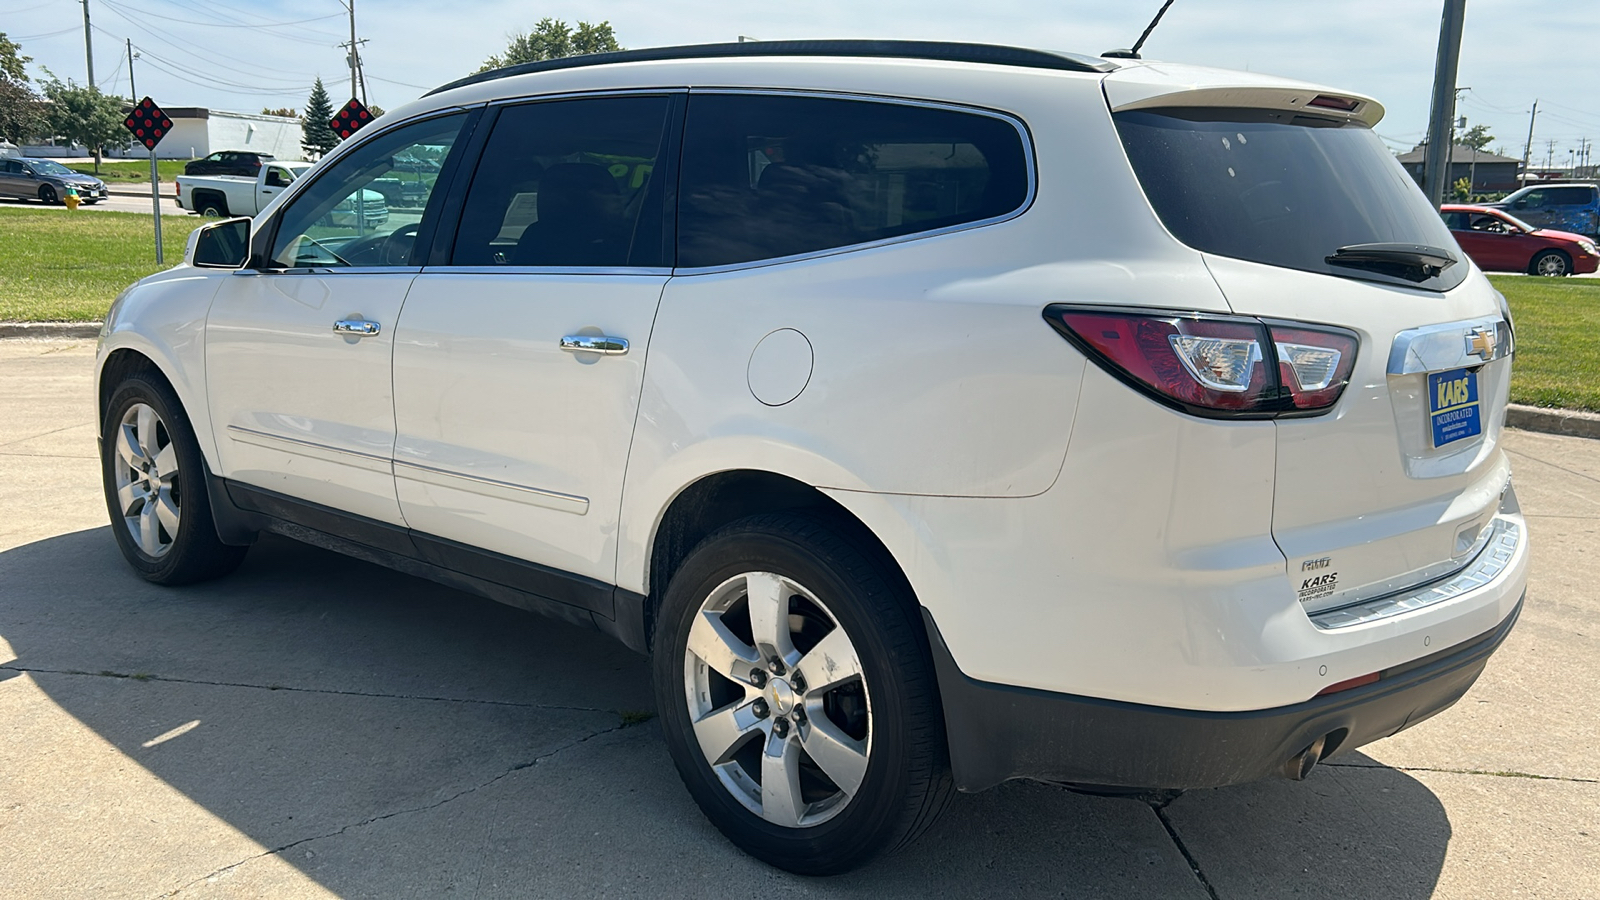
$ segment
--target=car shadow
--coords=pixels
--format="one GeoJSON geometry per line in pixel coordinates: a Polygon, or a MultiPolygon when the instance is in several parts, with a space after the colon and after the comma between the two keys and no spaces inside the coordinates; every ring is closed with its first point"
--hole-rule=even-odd
{"type": "MultiPolygon", "coordinates": [[[[106,527],[56,537],[0,552],[0,651],[0,691],[24,673],[50,701],[144,770],[339,896],[430,896],[469,890],[488,896],[747,896],[753,892],[853,896],[1282,897],[1299,891],[1408,899],[1432,896],[1450,839],[1451,825],[1437,797],[1409,775],[1351,753],[1299,784],[1282,781],[1187,794],[1159,810],[1135,800],[1092,797],[1037,783],[1013,782],[979,795],[959,795],[944,818],[913,846],[858,872],[830,879],[803,879],[767,868],[735,851],[699,814],[680,784],[655,727],[647,661],[602,636],[287,540],[264,537],[236,575],[210,584],[171,589],[147,585],[126,568],[106,527]]],[[[215,870],[168,873],[176,882],[127,884],[130,895],[153,895],[224,870],[246,890],[250,867],[227,858],[215,870]]],[[[34,841],[18,819],[8,840],[34,841]]]]}

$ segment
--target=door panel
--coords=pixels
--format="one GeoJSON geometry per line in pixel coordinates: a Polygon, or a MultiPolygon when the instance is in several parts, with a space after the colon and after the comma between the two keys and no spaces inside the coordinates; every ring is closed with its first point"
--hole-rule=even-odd
{"type": "Polygon", "coordinates": [[[398,438],[394,454],[396,489],[407,521],[415,530],[608,582],[612,579],[616,529],[622,482],[644,368],[646,346],[666,275],[602,275],[423,273],[412,288],[397,338],[394,365],[398,438]],[[618,336],[630,342],[627,354],[609,355],[561,350],[562,337],[581,334],[618,336]]]}
{"type": "Polygon", "coordinates": [[[208,383],[222,476],[391,524],[403,524],[395,497],[390,463],[394,434],[390,365],[394,325],[415,269],[396,271],[237,274],[225,279],[214,301],[207,325],[208,383]],[[379,334],[361,337],[335,333],[334,322],[357,319],[378,323],[379,334]]]}
{"type": "MultiPolygon", "coordinates": [[[[395,327],[406,295],[419,269],[408,264],[417,234],[438,216],[436,202],[406,216],[367,216],[350,199],[370,193],[365,186],[395,167],[397,159],[445,159],[467,117],[456,113],[379,132],[324,169],[257,233],[264,245],[251,266],[223,280],[207,320],[208,397],[222,471],[230,479],[387,524],[404,526],[394,487],[392,459],[395,432],[391,366],[395,327]],[[355,216],[336,215],[341,210],[355,210],[355,216]]],[[[425,197],[432,199],[432,179],[425,184],[425,197]]]]}

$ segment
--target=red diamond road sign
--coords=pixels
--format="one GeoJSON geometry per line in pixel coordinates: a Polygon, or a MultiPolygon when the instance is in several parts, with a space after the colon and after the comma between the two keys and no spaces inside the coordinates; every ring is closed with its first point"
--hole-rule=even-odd
{"type": "Polygon", "coordinates": [[[150,97],[146,96],[132,111],[125,120],[124,125],[133,135],[136,140],[151,151],[172,128],[172,122],[150,97]]]}
{"type": "Polygon", "coordinates": [[[348,138],[365,125],[372,121],[372,114],[359,100],[352,98],[329,122],[329,126],[342,139],[348,138]]]}

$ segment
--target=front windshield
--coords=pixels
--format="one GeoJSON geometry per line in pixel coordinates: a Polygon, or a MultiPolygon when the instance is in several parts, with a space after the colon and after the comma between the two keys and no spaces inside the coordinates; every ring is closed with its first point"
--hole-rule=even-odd
{"type": "Polygon", "coordinates": [[[34,160],[29,163],[37,173],[52,175],[70,175],[79,174],[56,162],[49,160],[34,160]]]}
{"type": "Polygon", "coordinates": [[[1151,205],[1171,233],[1186,245],[1207,253],[1305,271],[1448,291],[1463,281],[1471,267],[1454,264],[1425,278],[1405,277],[1370,267],[1355,268],[1328,262],[1343,247],[1365,244],[1405,244],[1439,248],[1454,256],[1459,253],[1439,214],[1377,136],[1360,124],[1287,111],[1197,108],[1120,111],[1114,117],[1127,155],[1151,205]]]}

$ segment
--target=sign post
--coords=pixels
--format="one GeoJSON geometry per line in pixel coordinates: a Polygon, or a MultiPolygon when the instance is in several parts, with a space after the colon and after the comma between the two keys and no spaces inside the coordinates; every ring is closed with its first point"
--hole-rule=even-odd
{"type": "Polygon", "coordinates": [[[158,265],[164,265],[159,199],[160,186],[155,148],[172,127],[172,122],[150,97],[146,96],[132,111],[124,124],[138,142],[146,146],[150,153],[150,175],[155,241],[156,261],[158,265]]]}

